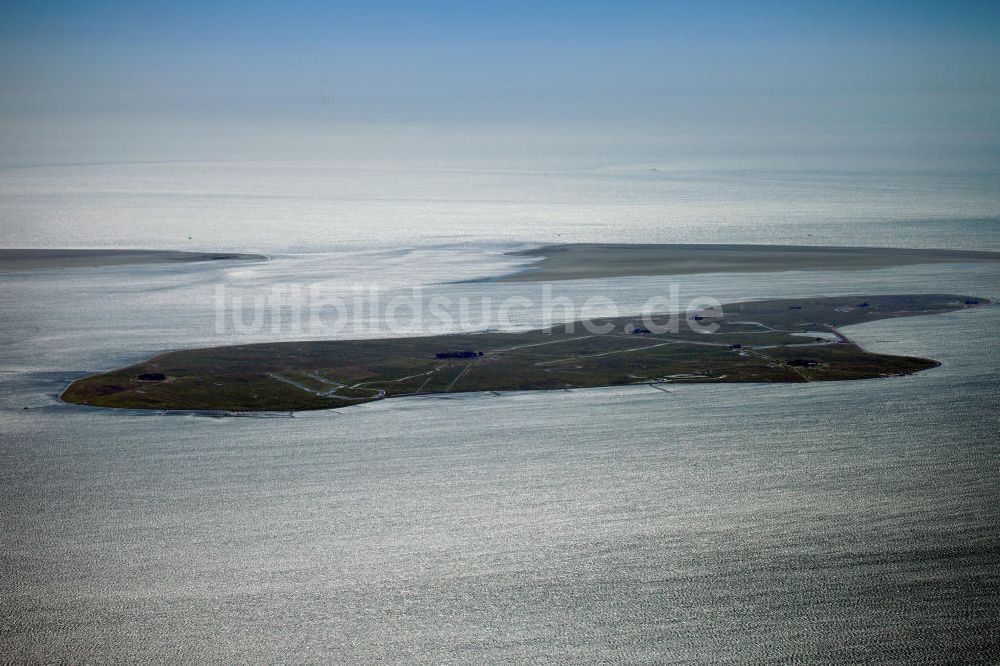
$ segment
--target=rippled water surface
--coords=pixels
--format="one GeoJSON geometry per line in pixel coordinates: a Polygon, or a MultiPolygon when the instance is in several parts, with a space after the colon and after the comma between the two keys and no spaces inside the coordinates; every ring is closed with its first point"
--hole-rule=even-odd
{"type": "MultiPolygon", "coordinates": [[[[7,656],[32,659],[309,660],[468,662],[485,660],[742,662],[768,660],[898,662],[995,661],[998,578],[998,440],[1000,319],[997,307],[852,327],[846,332],[872,350],[936,357],[944,366],[915,376],[888,380],[800,385],[676,385],[668,395],[645,387],[395,400],[287,418],[213,418],[116,412],[61,405],[54,397],[70,376],[127,362],[168,347],[229,342],[214,335],[211,293],[219,281],[263,286],[285,271],[300,273],[319,260],[289,258],[258,267],[92,269],[4,277],[3,459],[4,635],[7,656]]],[[[950,291],[1000,297],[995,268],[931,266],[848,274],[684,276],[683,291],[727,298],[883,291],[950,291]]],[[[561,293],[600,291],[628,309],[668,284],[665,279],[564,283],[561,293]]],[[[444,251],[457,275],[504,267],[506,258],[444,251]]],[[[500,294],[530,286],[475,283],[432,287],[447,293],[500,294]]]]}
{"type": "MultiPolygon", "coordinates": [[[[942,366],[907,378],[794,385],[674,385],[668,394],[645,387],[406,398],[281,418],[217,418],[91,409],[60,404],[56,395],[73,376],[130,363],[167,349],[252,341],[325,337],[324,330],[293,330],[279,307],[254,330],[217,329],[221,289],[225,322],[238,310],[231,297],[266,296],[275,285],[322,283],[350,295],[358,284],[377,282],[388,296],[422,292],[477,303],[513,296],[539,299],[539,286],[479,281],[524,265],[501,252],[538,241],[784,242],[997,248],[995,181],[913,172],[891,181],[893,197],[867,175],[716,174],[706,191],[704,173],[610,168],[548,180],[524,174],[387,174],[384,180],[308,168],[152,166],[18,169],[0,175],[4,246],[104,245],[264,251],[273,260],[254,264],[95,268],[0,275],[0,661],[227,661],[465,663],[513,661],[621,663],[997,663],[1000,604],[1000,307],[880,322],[844,329],[869,350],[936,358],[942,366]]],[[[558,283],[553,292],[579,303],[596,294],[624,315],[676,285],[683,300],[708,295],[720,300],[846,294],[945,292],[1000,298],[997,267],[940,265],[868,271],[632,278],[558,283]]],[[[411,335],[462,328],[453,322],[405,320],[392,330],[364,297],[353,305],[358,326],[336,337],[411,335]]],[[[507,327],[537,327],[540,313],[530,307],[513,312],[507,327]]],[[[497,325],[488,309],[469,329],[497,325]]]]}

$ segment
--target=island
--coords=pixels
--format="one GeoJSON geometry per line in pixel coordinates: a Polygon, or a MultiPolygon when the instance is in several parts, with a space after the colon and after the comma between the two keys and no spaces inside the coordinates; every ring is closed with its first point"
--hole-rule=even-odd
{"type": "Polygon", "coordinates": [[[803,298],[741,302],[670,316],[625,317],[570,323],[532,331],[469,333],[393,339],[281,342],[184,350],[165,353],[135,365],[77,379],[60,396],[66,402],[97,407],[236,412],[311,410],[337,408],[393,397],[491,391],[555,390],[610,386],[647,385],[659,391],[672,384],[714,382],[801,382],[868,379],[912,374],[939,365],[931,359],[868,353],[839,332],[839,327],[887,318],[934,314],[988,305],[988,299],[942,294],[803,298]]]}
{"type": "Polygon", "coordinates": [[[216,261],[261,261],[266,259],[264,255],[225,252],[219,253],[157,250],[107,249],[0,249],[0,273],[73,268],[142,264],[184,263],[216,261]]]}
{"type": "Polygon", "coordinates": [[[539,258],[537,262],[525,270],[500,278],[501,282],[546,281],[618,277],[730,272],[765,272],[819,270],[860,270],[919,264],[964,263],[1000,263],[1000,252],[936,249],[770,245],[670,244],[603,244],[581,243],[538,247],[509,253],[514,256],[539,258]]]}

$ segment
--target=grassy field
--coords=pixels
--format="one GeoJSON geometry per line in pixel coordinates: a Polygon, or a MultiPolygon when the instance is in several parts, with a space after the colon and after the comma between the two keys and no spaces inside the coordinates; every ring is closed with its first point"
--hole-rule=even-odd
{"type": "Polygon", "coordinates": [[[594,324],[612,324],[610,332],[592,333],[581,322],[528,332],[464,334],[382,340],[287,342],[197,349],[166,353],[132,366],[82,378],[72,383],[61,396],[65,402],[105,407],[183,410],[286,411],[334,408],[397,396],[484,391],[545,390],[639,384],[658,385],[687,382],[800,382],[875,378],[916,372],[938,365],[934,360],[867,353],[835,331],[837,327],[886,318],[930,314],[978,306],[987,300],[953,295],[916,295],[912,296],[865,296],[748,302],[682,315],[678,330],[661,332],[652,324],[668,322],[666,316],[654,317],[652,322],[636,317],[595,320],[594,324]],[[693,331],[688,323],[719,325],[713,334],[693,331]]]}

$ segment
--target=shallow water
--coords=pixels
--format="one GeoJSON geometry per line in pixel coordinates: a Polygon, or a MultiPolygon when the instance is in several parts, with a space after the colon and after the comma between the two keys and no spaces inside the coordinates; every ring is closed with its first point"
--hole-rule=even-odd
{"type": "MultiPolygon", "coordinates": [[[[996,662],[999,561],[1000,307],[873,323],[844,330],[868,349],[938,358],[943,366],[914,376],[886,380],[798,385],[677,385],[668,394],[644,387],[399,399],[286,418],[216,418],[109,411],[62,405],[54,396],[75,373],[114,367],[169,347],[312,336],[270,327],[247,335],[215,333],[214,293],[219,283],[251,295],[282,281],[328,278],[348,282],[362,268],[377,270],[390,290],[422,282],[430,294],[484,298],[535,294],[531,285],[482,282],[434,286],[443,274],[469,279],[511,268],[511,260],[495,253],[430,247],[416,252],[290,257],[236,268],[120,267],[1,277],[3,372],[0,376],[3,650],[10,659],[85,660],[396,661],[438,663],[523,660],[637,663],[780,661],[894,663],[996,662]]],[[[683,295],[731,299],[848,293],[953,292],[1000,298],[1000,274],[984,266],[929,266],[861,272],[691,276],[560,283],[556,293],[581,299],[599,293],[629,312],[677,282],[683,295]]],[[[369,334],[386,334],[383,320],[362,317],[369,334]]],[[[537,326],[538,314],[528,310],[512,325],[537,326]]],[[[415,334],[438,326],[424,321],[407,329],[415,334]]]]}
{"type": "Polygon", "coordinates": [[[999,249],[1000,191],[995,142],[970,139],[942,146],[926,136],[889,144],[865,138],[832,137],[777,157],[774,144],[757,151],[655,150],[639,156],[625,151],[601,152],[589,159],[555,157],[530,163],[493,160],[428,163],[258,162],[91,164],[0,168],[0,215],[3,247],[110,247],[275,253],[408,248],[449,244],[478,247],[486,243],[628,242],[640,243],[751,243],[999,249]]]}
{"type": "MultiPolygon", "coordinates": [[[[409,335],[489,328],[532,328],[544,323],[539,285],[491,283],[488,278],[525,267],[504,250],[557,242],[773,243],[1000,249],[996,142],[970,136],[953,145],[932,137],[852,137],[844,134],[782,148],[770,140],[750,151],[723,135],[716,150],[674,151],[657,140],[616,153],[575,146],[561,159],[429,164],[298,162],[164,163],[5,167],[0,172],[2,247],[107,247],[262,252],[274,260],[236,265],[109,267],[0,276],[0,661],[16,661],[593,662],[997,663],[1000,659],[1000,436],[1000,307],[873,323],[844,330],[869,350],[938,358],[942,366],[904,379],[799,385],[676,385],[667,394],[644,387],[399,399],[286,418],[221,418],[99,410],[60,404],[57,394],[72,377],[130,363],[168,349],[284,339],[409,335]],[[349,300],[350,327],[295,326],[292,304],[267,305],[257,327],[233,323],[252,300],[315,285],[349,300]],[[412,296],[415,285],[423,298],[450,297],[449,314],[468,304],[469,320],[401,317],[394,327],[373,300],[412,296]],[[498,306],[511,296],[530,300],[499,322],[498,306]]],[[[630,278],[557,282],[550,294],[592,308],[560,317],[638,312],[654,297],[675,311],[702,295],[720,300],[874,293],[958,293],[1000,299],[997,267],[939,265],[866,271],[630,278]]]]}

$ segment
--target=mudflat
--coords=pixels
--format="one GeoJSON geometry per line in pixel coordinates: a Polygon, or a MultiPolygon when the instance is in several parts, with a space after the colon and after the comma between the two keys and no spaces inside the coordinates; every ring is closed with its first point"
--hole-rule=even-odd
{"type": "Polygon", "coordinates": [[[568,244],[546,246],[510,253],[515,256],[540,257],[540,261],[524,271],[500,278],[504,282],[539,281],[636,276],[729,272],[764,272],[818,270],[851,270],[872,269],[915,264],[1000,262],[1000,252],[954,250],[863,247],[752,245],[687,244],[568,244]]]}
{"type": "Polygon", "coordinates": [[[67,268],[138,264],[173,263],[236,260],[265,260],[264,255],[233,253],[218,253],[154,250],[108,249],[0,249],[0,272],[13,272],[67,268]]]}

